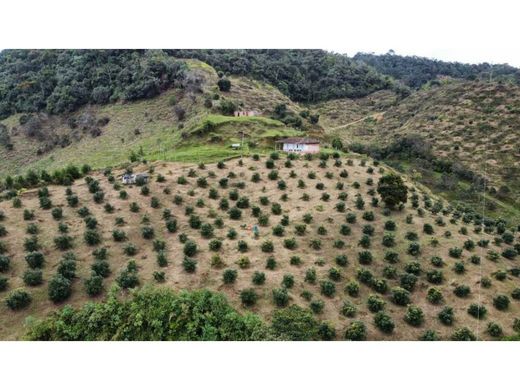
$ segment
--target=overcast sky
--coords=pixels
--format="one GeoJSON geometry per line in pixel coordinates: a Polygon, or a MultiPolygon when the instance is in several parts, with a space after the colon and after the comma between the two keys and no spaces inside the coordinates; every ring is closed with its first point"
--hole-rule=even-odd
{"type": "Polygon", "coordinates": [[[505,63],[520,67],[520,1],[495,0],[491,1],[477,0],[385,0],[195,0],[175,1],[153,0],[88,0],[45,0],[26,0],[2,4],[1,10],[4,17],[0,26],[0,48],[55,48],[59,47],[96,48],[320,48],[353,55],[358,51],[384,53],[393,48],[397,54],[425,56],[449,61],[505,63]]]}

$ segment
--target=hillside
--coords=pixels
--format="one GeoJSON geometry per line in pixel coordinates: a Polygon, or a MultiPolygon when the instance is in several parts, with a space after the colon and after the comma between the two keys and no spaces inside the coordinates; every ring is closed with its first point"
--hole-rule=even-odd
{"type": "Polygon", "coordinates": [[[520,313],[516,251],[518,244],[517,234],[506,232],[503,225],[488,221],[483,232],[478,229],[478,216],[454,209],[409,180],[409,199],[402,210],[386,211],[374,192],[379,178],[391,168],[351,155],[325,160],[288,159],[284,156],[271,155],[274,160],[264,157],[229,160],[225,163],[200,165],[161,162],[131,165],[134,172],[151,171],[151,182],[147,185],[122,187],[119,183],[120,170],[92,172],[69,187],[51,186],[23,192],[13,200],[0,202],[3,262],[2,280],[6,287],[0,294],[1,302],[19,287],[33,298],[28,307],[13,311],[3,304],[0,308],[0,339],[19,339],[28,331],[25,326],[67,304],[77,307],[90,300],[101,301],[114,282],[124,287],[162,284],[175,290],[203,288],[224,293],[240,312],[252,311],[268,322],[278,308],[294,304],[313,310],[316,318],[331,323],[338,339],[344,339],[346,328],[360,329],[359,320],[366,326],[366,338],[370,340],[416,340],[424,335],[450,339],[461,328],[468,328],[474,335],[486,340],[517,333],[520,313]],[[482,304],[480,321],[474,317],[476,301],[482,304]],[[260,226],[257,239],[251,229],[254,224],[260,226]],[[53,287],[53,304],[48,297],[50,283],[53,287]],[[87,279],[90,293],[96,297],[88,297],[84,284],[87,279]]]}
{"type": "Polygon", "coordinates": [[[272,86],[243,77],[230,77],[232,88],[228,91],[219,91],[217,84],[219,77],[213,68],[197,60],[182,60],[187,84],[182,88],[171,88],[152,98],[128,102],[118,102],[101,105],[87,105],[71,113],[54,115],[42,112],[31,114],[16,114],[0,121],[0,178],[7,175],[23,174],[31,169],[52,171],[70,164],[80,165],[87,164],[95,168],[105,168],[127,162],[132,152],[151,160],[196,161],[213,161],[271,147],[273,138],[301,134],[303,130],[314,136],[323,134],[320,127],[299,116],[303,109],[272,86]],[[233,109],[258,111],[261,116],[233,118],[233,109]],[[277,120],[270,119],[276,107],[281,105],[286,108],[286,114],[277,120]],[[241,141],[243,132],[246,150],[242,151],[231,150],[230,145],[241,141]]]}
{"type": "MultiPolygon", "coordinates": [[[[489,212],[503,215],[514,214],[518,223],[517,208],[520,200],[515,196],[520,184],[519,175],[519,160],[520,140],[517,135],[520,122],[520,87],[509,83],[468,82],[445,79],[439,86],[426,87],[404,99],[394,101],[386,95],[374,95],[354,102],[342,101],[344,105],[353,108],[352,113],[337,120],[334,116],[338,103],[333,101],[314,108],[321,114],[321,123],[326,125],[328,134],[333,137],[339,137],[347,144],[363,144],[381,156],[400,164],[400,168],[410,174],[419,171],[430,186],[459,200],[467,198],[468,190],[480,176],[489,180],[489,212]],[[413,137],[409,144],[410,149],[402,153],[402,138],[413,137]],[[438,166],[453,165],[445,172],[438,166]],[[432,169],[436,172],[433,176],[432,169]]],[[[474,204],[480,204],[478,183],[475,190],[474,204]]],[[[358,152],[364,149],[357,147],[358,152]]]]}
{"type": "Polygon", "coordinates": [[[449,62],[415,56],[405,56],[397,55],[392,51],[382,55],[377,55],[369,53],[358,53],[352,58],[358,61],[363,62],[372,67],[381,73],[392,77],[410,87],[416,89],[430,82],[443,77],[449,77],[458,79],[477,80],[489,80],[491,76],[494,80],[511,81],[516,83],[520,83],[520,70],[507,64],[496,64],[494,65],[486,63],[476,64],[468,64],[456,62],[449,62]]]}

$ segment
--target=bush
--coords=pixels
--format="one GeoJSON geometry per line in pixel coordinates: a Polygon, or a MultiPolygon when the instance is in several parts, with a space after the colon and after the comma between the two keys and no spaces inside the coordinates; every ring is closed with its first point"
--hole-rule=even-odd
{"type": "Polygon", "coordinates": [[[471,330],[470,330],[466,327],[462,327],[464,328],[459,328],[452,334],[451,339],[453,341],[476,341],[476,337],[471,330]]]}
{"type": "Polygon", "coordinates": [[[508,309],[510,302],[509,298],[505,295],[498,295],[493,298],[493,304],[495,308],[502,311],[508,309]]]}
{"type": "Polygon", "coordinates": [[[193,273],[195,272],[197,267],[197,261],[189,257],[184,257],[182,264],[183,265],[183,269],[188,273],[193,273]]]}
{"type": "Polygon", "coordinates": [[[92,264],[91,268],[93,272],[100,276],[104,278],[109,276],[111,271],[110,272],[110,267],[108,262],[105,260],[97,260],[92,264]]]}
{"type": "Polygon", "coordinates": [[[26,308],[31,303],[32,299],[31,295],[26,291],[22,289],[17,289],[10,292],[5,301],[8,308],[12,310],[20,310],[26,308]]]}
{"type": "Polygon", "coordinates": [[[192,240],[188,240],[184,245],[183,252],[186,256],[195,256],[198,250],[197,244],[193,241],[192,240]]]}
{"type": "Polygon", "coordinates": [[[386,206],[392,209],[397,205],[401,203],[406,203],[407,199],[407,188],[400,176],[393,174],[388,174],[379,178],[378,184],[377,191],[386,206]]]}
{"type": "Polygon", "coordinates": [[[366,340],[367,336],[367,329],[364,323],[360,321],[353,321],[353,322],[349,324],[345,331],[345,340],[354,341],[362,341],[366,340]]]}
{"type": "Polygon", "coordinates": [[[374,315],[374,322],[375,326],[383,332],[388,334],[393,332],[395,325],[392,319],[389,315],[382,311],[379,312],[374,315]]]}
{"type": "Polygon", "coordinates": [[[272,253],[274,250],[274,245],[271,240],[266,240],[261,244],[261,248],[262,252],[267,253],[272,253]]]}
{"type": "Polygon", "coordinates": [[[445,306],[438,314],[438,318],[442,324],[447,325],[452,325],[454,321],[454,313],[453,308],[449,306],[445,306]]]}
{"type": "Polygon", "coordinates": [[[246,289],[245,289],[240,292],[240,296],[242,304],[246,306],[251,306],[255,305],[258,299],[258,296],[254,289],[250,288],[246,289]]]}
{"type": "Polygon", "coordinates": [[[23,275],[23,279],[24,283],[28,286],[37,286],[42,284],[43,282],[43,275],[41,270],[37,269],[29,269],[25,271],[23,275]]]}
{"type": "Polygon", "coordinates": [[[44,255],[40,252],[30,252],[25,256],[25,260],[30,268],[34,269],[37,268],[42,268],[44,263],[44,255]]]}
{"type": "Polygon", "coordinates": [[[263,285],[265,282],[266,278],[265,273],[261,272],[255,271],[252,277],[252,280],[253,284],[258,285],[263,285]]]}
{"type": "Polygon", "coordinates": [[[382,298],[377,295],[370,295],[367,300],[367,305],[370,311],[374,313],[377,312],[384,310],[385,306],[385,302],[382,298]]]}
{"type": "Polygon", "coordinates": [[[97,230],[87,229],[83,235],[83,239],[84,239],[86,244],[90,246],[94,246],[100,244],[101,242],[101,236],[97,230]]]}
{"type": "Polygon", "coordinates": [[[119,242],[125,241],[127,240],[127,236],[125,232],[121,230],[116,230],[118,229],[114,230],[113,230],[112,234],[114,241],[119,242]]]}
{"type": "Polygon", "coordinates": [[[223,282],[226,284],[231,284],[235,282],[237,277],[237,271],[233,269],[226,269],[223,273],[223,282]]]}
{"type": "Polygon", "coordinates": [[[504,336],[503,335],[503,331],[500,325],[494,322],[490,322],[489,324],[488,322],[487,328],[486,330],[489,335],[496,338],[504,336]]]}
{"type": "Polygon", "coordinates": [[[134,288],[138,286],[139,284],[139,280],[136,272],[132,270],[124,269],[118,276],[116,279],[116,283],[122,288],[125,289],[134,288]]]}
{"type": "Polygon", "coordinates": [[[400,286],[405,289],[412,292],[415,287],[417,281],[417,277],[415,275],[405,272],[407,273],[402,274],[400,278],[400,286]]]}
{"type": "Polygon", "coordinates": [[[283,307],[287,306],[289,300],[289,296],[287,290],[283,288],[278,288],[280,289],[273,289],[272,294],[274,303],[279,307],[283,307]]]}
{"type": "MultiPolygon", "coordinates": [[[[272,330],[275,336],[282,340],[295,341],[318,340],[320,336],[320,325],[314,317],[311,311],[292,304],[290,307],[275,311],[273,315],[272,324],[272,330]]],[[[330,336],[330,328],[326,333],[330,336]]]]}
{"type": "Polygon", "coordinates": [[[329,297],[331,297],[335,295],[336,289],[335,285],[332,281],[324,280],[320,282],[320,290],[322,295],[329,297]]]}
{"type": "Polygon", "coordinates": [[[424,314],[421,308],[418,307],[414,305],[409,305],[407,309],[407,311],[404,318],[407,323],[413,326],[419,326],[423,324],[424,320],[424,314]]]}
{"type": "Polygon", "coordinates": [[[467,297],[470,293],[471,291],[469,286],[465,285],[457,285],[454,290],[454,294],[458,297],[467,297]]]}
{"type": "Polygon", "coordinates": [[[485,306],[474,303],[469,306],[469,307],[467,311],[468,313],[469,314],[475,318],[479,319],[483,319],[486,315],[487,314],[487,310],[485,306]]]}
{"type": "Polygon", "coordinates": [[[422,341],[439,341],[440,339],[440,338],[436,331],[432,330],[427,330],[420,336],[419,340],[422,341]]]}
{"type": "Polygon", "coordinates": [[[391,290],[392,294],[392,302],[393,302],[398,305],[405,306],[410,303],[410,295],[409,291],[408,291],[403,288],[399,287],[395,287],[391,290]]]}
{"type": "Polygon", "coordinates": [[[143,238],[146,239],[150,239],[154,238],[155,235],[154,230],[152,227],[148,226],[145,226],[141,228],[141,233],[143,238]]]}
{"type": "Polygon", "coordinates": [[[63,276],[57,273],[49,282],[48,291],[48,295],[50,299],[53,303],[59,303],[64,301],[69,298],[72,292],[71,285],[71,281],[63,276]]]}
{"type": "Polygon", "coordinates": [[[86,293],[90,296],[93,297],[98,295],[102,292],[103,288],[103,280],[102,276],[99,275],[93,272],[89,278],[85,280],[84,284],[86,293]]]}
{"type": "Polygon", "coordinates": [[[10,257],[4,255],[0,255],[0,272],[7,272],[10,268],[10,266],[11,262],[10,257]]]}
{"type": "Polygon", "coordinates": [[[67,279],[72,280],[76,275],[76,263],[75,258],[71,253],[72,257],[64,256],[64,257],[60,262],[57,269],[57,273],[67,279]]]}
{"type": "Polygon", "coordinates": [[[443,296],[441,291],[435,288],[431,288],[428,290],[427,297],[428,301],[433,304],[437,304],[443,301],[443,296]]]}

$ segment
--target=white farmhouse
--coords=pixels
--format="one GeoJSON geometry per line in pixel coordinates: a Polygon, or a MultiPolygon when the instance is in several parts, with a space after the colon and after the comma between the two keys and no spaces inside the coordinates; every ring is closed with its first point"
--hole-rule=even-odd
{"type": "Polygon", "coordinates": [[[320,153],[320,141],[316,139],[308,138],[287,138],[280,140],[276,141],[277,145],[281,145],[281,150],[288,153],[301,153],[305,154],[310,153],[320,153]]]}

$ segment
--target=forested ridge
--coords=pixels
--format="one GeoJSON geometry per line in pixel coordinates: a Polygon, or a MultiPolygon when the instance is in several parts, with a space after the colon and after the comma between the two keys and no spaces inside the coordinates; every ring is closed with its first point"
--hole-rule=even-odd
{"type": "Polygon", "coordinates": [[[184,64],[166,55],[162,51],[128,50],[5,50],[0,53],[0,119],[17,112],[30,112],[45,111],[55,114],[70,112],[88,103],[103,104],[120,100],[129,101],[157,96],[160,92],[182,81],[184,74],[184,64]]]}
{"type": "Polygon", "coordinates": [[[454,78],[471,80],[492,78],[520,82],[520,69],[511,66],[506,64],[499,64],[493,65],[488,63],[474,64],[468,64],[457,62],[448,62],[415,56],[401,56],[390,52],[383,55],[377,55],[369,53],[358,53],[353,58],[358,61],[366,63],[381,73],[392,77],[403,82],[403,83],[412,88],[419,88],[424,84],[435,79],[439,76],[449,76],[454,78]]]}

